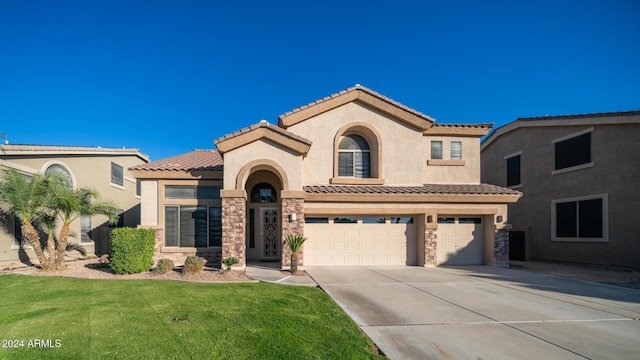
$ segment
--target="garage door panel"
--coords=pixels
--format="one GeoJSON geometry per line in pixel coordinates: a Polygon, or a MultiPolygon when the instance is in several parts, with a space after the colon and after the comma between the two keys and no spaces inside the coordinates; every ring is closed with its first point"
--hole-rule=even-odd
{"type": "Polygon", "coordinates": [[[438,265],[479,265],[483,264],[484,241],[483,236],[483,224],[459,224],[456,219],[456,224],[438,224],[437,251],[437,257],[438,265]]]}
{"type": "Polygon", "coordinates": [[[309,239],[305,244],[304,257],[304,263],[308,266],[321,266],[331,265],[335,266],[382,265],[416,265],[415,225],[411,224],[331,224],[309,223],[304,226],[309,239]]]}

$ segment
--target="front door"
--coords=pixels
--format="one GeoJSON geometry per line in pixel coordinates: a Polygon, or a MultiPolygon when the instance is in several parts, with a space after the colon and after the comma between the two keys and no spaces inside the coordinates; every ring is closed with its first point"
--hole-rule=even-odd
{"type": "Polygon", "coordinates": [[[280,260],[280,220],[279,222],[280,212],[278,208],[251,206],[248,212],[247,257],[250,260],[280,260]]]}

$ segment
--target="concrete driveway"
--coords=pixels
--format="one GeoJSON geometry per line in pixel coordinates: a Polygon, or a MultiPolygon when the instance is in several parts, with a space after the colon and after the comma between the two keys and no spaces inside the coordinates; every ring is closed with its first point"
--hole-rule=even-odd
{"type": "Polygon", "coordinates": [[[529,359],[533,358],[558,359],[637,359],[640,353],[640,291],[583,281],[521,271],[484,266],[440,268],[392,267],[305,267],[307,272],[346,312],[390,359],[529,359]]]}

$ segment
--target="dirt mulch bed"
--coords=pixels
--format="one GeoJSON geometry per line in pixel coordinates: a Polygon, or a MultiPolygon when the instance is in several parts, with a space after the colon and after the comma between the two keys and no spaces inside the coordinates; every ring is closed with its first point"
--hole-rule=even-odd
{"type": "Polygon", "coordinates": [[[46,276],[69,277],[88,279],[107,280],[127,280],[140,279],[163,280],[171,280],[193,282],[213,283],[236,282],[255,282],[257,281],[247,276],[244,271],[239,271],[235,270],[222,272],[219,268],[206,267],[202,273],[196,274],[183,275],[179,268],[164,274],[157,274],[151,271],[137,274],[116,275],[112,269],[100,263],[99,259],[82,260],[70,261],[66,263],[67,269],[59,272],[47,272],[41,271],[37,266],[9,266],[0,270],[0,274],[17,274],[39,276],[46,276]]]}

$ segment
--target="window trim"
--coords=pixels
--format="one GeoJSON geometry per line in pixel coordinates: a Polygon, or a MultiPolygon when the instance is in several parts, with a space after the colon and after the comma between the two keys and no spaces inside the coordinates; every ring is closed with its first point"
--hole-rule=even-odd
{"type": "Polygon", "coordinates": [[[551,240],[554,242],[609,242],[609,222],[608,209],[609,211],[608,196],[607,192],[602,194],[590,195],[577,197],[558,199],[551,200],[551,240]],[[577,237],[573,238],[569,237],[557,237],[557,228],[556,219],[557,221],[556,206],[557,203],[566,203],[577,202],[585,200],[593,200],[596,199],[602,199],[602,238],[585,238],[577,237]]]}
{"type": "Polygon", "coordinates": [[[222,205],[214,204],[216,205],[200,205],[178,204],[165,204],[163,207],[163,212],[164,223],[163,225],[166,230],[166,208],[171,207],[177,208],[178,219],[177,228],[178,237],[180,234],[180,221],[181,211],[182,207],[192,207],[196,208],[200,207],[204,208],[207,215],[207,238],[206,240],[207,246],[204,247],[200,246],[180,246],[180,238],[177,239],[177,246],[166,246],[166,234],[163,240],[162,248],[165,249],[222,249],[222,243],[223,235],[221,235],[220,242],[221,240],[221,245],[210,246],[210,229],[209,216],[211,208],[218,208],[222,209],[222,205]]]}
{"type": "Polygon", "coordinates": [[[449,160],[455,161],[459,161],[463,160],[463,142],[459,140],[451,140],[449,146],[449,160]],[[460,154],[459,153],[460,158],[454,158],[454,151],[453,144],[455,143],[460,144],[459,150],[460,154]]]}
{"type": "Polygon", "coordinates": [[[125,189],[124,182],[125,180],[124,167],[121,165],[112,161],[110,167],[110,185],[117,188],[121,189],[125,189]],[[114,165],[120,168],[122,172],[122,176],[121,180],[122,184],[120,184],[113,182],[114,175],[114,165]]]}
{"type": "Polygon", "coordinates": [[[554,146],[554,156],[553,169],[551,174],[554,175],[580,170],[587,168],[593,167],[595,165],[593,161],[593,153],[592,149],[593,137],[591,137],[590,142],[590,162],[580,164],[564,168],[556,169],[556,152],[555,148],[556,144],[565,141],[590,133],[594,132],[595,128],[594,127],[590,127],[580,131],[557,138],[552,140],[551,142],[554,146]]]}
{"type": "Polygon", "coordinates": [[[443,141],[441,140],[431,140],[430,143],[430,153],[429,160],[444,160],[443,157],[444,148],[443,141]],[[440,152],[439,157],[434,157],[433,152],[434,147],[434,143],[439,143],[440,145],[440,152]]]}
{"type": "Polygon", "coordinates": [[[57,165],[65,169],[70,177],[72,188],[75,189],[77,182],[75,175],[67,165],[59,161],[50,161],[44,164],[41,170],[43,174],[46,174],[46,171],[52,166],[57,165]]]}
{"type": "Polygon", "coordinates": [[[377,129],[370,124],[362,121],[357,121],[346,125],[339,129],[334,138],[334,150],[333,157],[334,161],[332,178],[330,180],[330,184],[372,185],[383,185],[384,183],[382,164],[382,151],[383,145],[381,136],[377,129]],[[343,137],[352,134],[359,135],[365,139],[369,145],[370,159],[370,178],[362,178],[339,176],[339,144],[343,137]]]}

